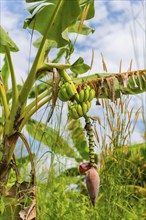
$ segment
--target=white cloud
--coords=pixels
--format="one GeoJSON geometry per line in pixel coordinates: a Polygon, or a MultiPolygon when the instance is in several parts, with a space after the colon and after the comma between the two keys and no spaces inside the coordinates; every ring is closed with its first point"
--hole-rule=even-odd
{"type": "MultiPolygon", "coordinates": [[[[131,6],[129,1],[109,1],[110,7],[112,7],[112,11],[119,11],[124,10],[124,17],[123,21],[119,20],[114,20],[109,19],[109,12],[107,7],[105,7],[105,1],[96,1],[96,15],[91,23],[95,25],[96,29],[95,33],[87,37],[83,36],[79,36],[77,43],[82,44],[83,46],[83,51],[79,50],[79,54],[81,53],[87,62],[90,58],[90,55],[88,51],[93,47],[95,54],[95,64],[97,71],[103,71],[99,68],[101,60],[100,56],[100,52],[102,52],[105,58],[107,65],[109,71],[118,71],[120,59],[124,60],[123,61],[123,71],[127,71],[131,58],[133,61],[133,69],[141,68],[145,68],[144,62],[146,54],[146,52],[144,49],[144,39],[145,35],[144,30],[140,27],[142,26],[144,27],[145,20],[143,16],[137,12],[144,10],[141,4],[137,4],[133,6],[133,15],[131,11],[131,6]],[[133,45],[131,31],[132,31],[134,38],[135,45],[133,45]],[[104,8],[104,15],[100,16],[98,15],[102,14],[104,8]],[[135,21],[133,21],[133,17],[137,17],[135,21]],[[135,50],[136,52],[136,58],[135,55],[135,50]],[[100,11],[101,7],[103,9],[100,11]],[[135,29],[133,28],[135,24],[135,29]],[[127,18],[125,21],[125,17],[127,18]]],[[[93,66],[93,72],[95,69],[93,66]]]]}
{"type": "Polygon", "coordinates": [[[18,15],[15,15],[14,17],[14,15],[7,7],[6,1],[1,1],[0,4],[0,11],[1,13],[0,22],[4,29],[7,29],[8,32],[12,31],[16,26],[17,28],[18,20],[18,15]]]}

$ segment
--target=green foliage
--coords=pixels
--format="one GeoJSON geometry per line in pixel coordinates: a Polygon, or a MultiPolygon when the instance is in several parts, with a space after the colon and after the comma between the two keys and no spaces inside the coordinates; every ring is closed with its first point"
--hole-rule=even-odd
{"type": "Polygon", "coordinates": [[[85,6],[89,9],[86,11],[87,15],[86,16],[86,20],[88,20],[94,17],[95,15],[94,0],[79,0],[79,1],[81,8],[82,11],[81,16],[84,10],[85,10],[85,6]]]}
{"type": "Polygon", "coordinates": [[[90,68],[87,64],[84,64],[84,62],[83,57],[82,59],[81,57],[77,59],[72,65],[70,69],[72,69],[70,70],[76,74],[76,77],[79,73],[80,74],[87,72],[90,68]]]}
{"type": "MultiPolygon", "coordinates": [[[[47,219],[54,219],[58,220],[61,219],[65,220],[69,219],[73,220],[74,219],[88,219],[84,217],[86,216],[85,215],[88,211],[89,202],[88,201],[88,197],[81,194],[80,193],[79,191],[75,191],[68,186],[72,183],[78,182],[77,181],[77,177],[74,182],[73,176],[72,178],[64,176],[58,177],[53,176],[55,177],[53,178],[45,184],[46,183],[39,183],[38,191],[38,195],[37,197],[38,201],[40,201],[38,204],[38,217],[40,220],[47,219]],[[44,198],[43,200],[40,198],[44,198]],[[87,206],[84,205],[86,204],[87,206]]],[[[94,215],[90,212],[91,216],[93,216],[94,215]]]]}
{"type": "MultiPolygon", "coordinates": [[[[102,195],[100,213],[100,219],[104,219],[104,213],[108,213],[111,219],[144,219],[146,202],[145,196],[146,190],[144,185],[146,178],[146,171],[144,167],[145,162],[146,158],[146,155],[141,154],[140,148],[134,152],[132,147],[130,151],[129,149],[128,152],[124,153],[121,151],[114,151],[113,154],[106,158],[105,159],[105,163],[103,167],[100,171],[101,181],[100,194],[102,195]]],[[[144,149],[144,145],[143,145],[141,149],[144,149]]]]}
{"type": "MultiPolygon", "coordinates": [[[[16,144],[24,125],[29,134],[41,143],[47,146],[51,149],[51,168],[41,175],[47,177],[43,183],[38,175],[37,206],[39,219],[100,219],[145,219],[145,214],[144,209],[146,201],[144,196],[146,192],[145,185],[146,180],[145,163],[145,149],[134,154],[132,150],[125,154],[118,149],[120,143],[124,144],[126,139],[130,135],[122,132],[130,131],[132,110],[128,112],[129,116],[127,124],[125,128],[125,120],[121,121],[117,117],[115,123],[115,112],[110,105],[107,105],[109,113],[108,122],[112,134],[110,146],[115,146],[116,150],[108,155],[106,151],[105,163],[101,163],[100,173],[101,181],[100,192],[95,210],[92,207],[85,187],[82,183],[84,177],[80,177],[77,167],[59,171],[58,167],[52,167],[54,155],[68,157],[69,161],[72,158],[79,162],[80,161],[89,159],[89,152],[85,134],[80,121],[70,121],[68,128],[73,144],[73,148],[69,144],[69,140],[61,136],[60,131],[60,127],[53,128],[44,123],[29,119],[36,111],[52,99],[53,111],[55,107],[58,91],[58,85],[55,81],[60,79],[55,76],[55,70],[57,75],[63,78],[63,72],[66,73],[65,81],[70,81],[73,83],[91,82],[91,87],[97,92],[96,96],[102,98],[109,98],[113,101],[121,95],[121,92],[125,94],[133,94],[145,92],[146,70],[136,71],[125,74],[112,74],[109,78],[109,74],[95,75],[77,79],[73,82],[70,77],[66,72],[66,67],[74,73],[70,76],[77,76],[88,71],[90,67],[84,63],[83,58],[79,58],[71,65],[69,61],[71,55],[74,51],[74,45],[70,38],[70,33],[82,34],[87,35],[95,31],[83,24],[85,20],[91,19],[94,15],[94,1],[90,0],[75,0],[71,1],[59,0],[27,0],[26,3],[34,3],[27,9],[31,16],[24,21],[24,28],[28,28],[38,31],[42,36],[34,44],[38,49],[38,51],[26,80],[23,86],[17,85],[13,66],[10,51],[17,52],[18,48],[1,26],[0,29],[0,53],[6,53],[5,63],[2,69],[2,79],[0,85],[0,90],[4,107],[3,116],[1,125],[5,127],[0,130],[4,131],[2,143],[3,143],[1,151],[4,155],[0,155],[2,159],[0,162],[2,186],[7,184],[8,171],[11,164],[16,144]],[[54,47],[60,48],[58,52],[51,63],[44,63],[45,59],[50,51],[54,47]],[[52,81],[42,82],[40,78],[51,72],[53,73],[52,81]],[[7,88],[9,73],[11,73],[12,89],[7,88]],[[57,64],[64,56],[66,64],[57,64]],[[27,106],[28,98],[34,100],[27,106]],[[39,79],[39,85],[34,85],[35,81],[39,79]],[[92,78],[93,80],[96,85],[92,85],[92,78]]],[[[29,171],[28,167],[30,158],[27,156],[17,160],[9,176],[9,184],[14,183],[17,178],[17,165],[21,171],[21,178],[27,180],[29,171]]],[[[1,215],[5,210],[6,218],[16,219],[15,210],[18,214],[17,204],[23,206],[31,204],[28,198],[23,201],[17,201],[9,205],[2,197],[0,209],[1,215]]],[[[136,113],[135,124],[138,118],[139,108],[136,113]]],[[[123,108],[123,102],[118,106],[123,108]]]]}
{"type": "Polygon", "coordinates": [[[80,27],[80,22],[78,22],[68,28],[68,31],[72,33],[76,33],[84,35],[87,35],[91,33],[94,33],[95,30],[91,28],[90,28],[87,26],[83,24],[81,28],[80,27]]]}
{"type": "MultiPolygon", "coordinates": [[[[67,33],[66,28],[67,28],[75,23],[77,18],[78,17],[80,13],[80,9],[79,5],[78,0],[74,0],[76,1],[72,1],[72,4],[70,4],[70,1],[62,1],[62,2],[57,15],[53,24],[53,25],[48,34],[48,39],[57,41],[58,48],[59,47],[66,45],[69,39],[67,35],[67,33]],[[75,8],[74,9],[74,10],[71,9],[75,8]]],[[[43,36],[46,30],[46,24],[48,24],[51,22],[55,8],[58,2],[54,1],[53,4],[45,6],[43,5],[37,10],[36,11],[37,7],[35,9],[35,14],[32,14],[32,17],[29,18],[25,20],[24,26],[25,28],[28,27],[32,29],[37,29],[35,30],[39,31],[43,36]],[[41,22],[44,21],[46,22],[41,22]]],[[[29,10],[29,12],[31,12],[32,13],[33,12],[29,10]]]]}
{"type": "Polygon", "coordinates": [[[100,175],[101,182],[99,194],[95,208],[93,208],[88,197],[86,188],[82,182],[85,176],[78,176],[76,169],[69,169],[69,172],[65,172],[58,176],[55,175],[55,169],[47,171],[48,175],[47,182],[39,182],[37,198],[39,202],[37,203],[38,213],[39,219],[60,219],[65,220],[69,219],[86,220],[94,219],[98,220],[129,219],[135,220],[139,219],[144,220],[145,216],[146,199],[145,197],[146,193],[146,189],[143,182],[142,186],[137,185],[137,175],[134,171],[136,168],[138,172],[142,174],[139,177],[141,180],[146,177],[145,169],[143,166],[146,159],[146,155],[142,153],[144,149],[144,145],[140,147],[140,149],[135,151],[135,148],[131,148],[128,154],[123,153],[123,151],[115,151],[112,157],[105,157],[105,163],[101,165],[99,173],[100,175]],[[129,175],[131,172],[133,168],[133,175],[129,175]]]}
{"type": "Polygon", "coordinates": [[[34,120],[29,120],[29,122],[26,126],[26,130],[27,130],[29,134],[37,140],[44,144],[50,148],[51,148],[52,152],[61,154],[62,155],[67,155],[65,156],[76,158],[76,154],[74,150],[69,146],[67,141],[64,140],[61,136],[59,132],[59,129],[58,131],[40,122],[38,122],[34,120]]]}
{"type": "Polygon", "coordinates": [[[10,51],[15,52],[17,52],[19,50],[15,43],[13,42],[9,36],[1,26],[0,27],[0,53],[5,53],[5,47],[7,47],[10,51]]]}
{"type": "Polygon", "coordinates": [[[71,120],[68,125],[68,129],[70,132],[70,136],[73,142],[73,147],[76,148],[79,153],[81,157],[80,161],[84,160],[88,160],[89,158],[88,154],[89,150],[86,138],[84,128],[83,130],[82,125],[80,121],[78,120],[71,120]]]}
{"type": "Polygon", "coordinates": [[[0,209],[0,213],[2,213],[3,215],[5,208],[5,204],[3,200],[3,197],[1,197],[0,200],[0,205],[1,203],[0,209]]]}
{"type": "MultiPolygon", "coordinates": [[[[59,9],[58,7],[58,12],[53,23],[53,26],[51,27],[47,36],[47,39],[51,40],[56,41],[57,45],[57,47],[62,47],[69,43],[69,39],[68,32],[73,32],[86,35],[94,31],[93,29],[88,27],[84,25],[81,28],[79,21],[83,12],[84,8],[89,4],[89,6],[87,16],[88,17],[84,19],[89,19],[93,17],[94,15],[94,1],[92,1],[92,3],[88,1],[80,2],[77,0],[71,1],[73,2],[67,1],[60,1],[60,3],[57,1],[47,0],[42,3],[43,4],[38,3],[26,9],[31,13],[31,17],[26,19],[24,23],[24,28],[29,28],[34,29],[41,33],[43,35],[45,34],[46,28],[46,24],[51,24],[54,11],[57,5],[60,4],[59,9]],[[45,20],[47,22],[41,22],[45,20]],[[43,3],[47,3],[46,5],[43,3]]],[[[30,2],[32,1],[27,1],[30,2]]]]}

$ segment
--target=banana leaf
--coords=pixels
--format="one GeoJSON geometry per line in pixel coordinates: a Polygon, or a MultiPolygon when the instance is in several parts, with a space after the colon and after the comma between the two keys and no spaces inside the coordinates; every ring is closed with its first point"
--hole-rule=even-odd
{"type": "Polygon", "coordinates": [[[10,51],[15,52],[19,51],[18,47],[16,45],[12,40],[7,33],[2,27],[1,25],[0,28],[0,53],[5,53],[5,48],[6,46],[9,50],[10,51]]]}
{"type": "MultiPolygon", "coordinates": [[[[69,40],[68,35],[66,30],[67,28],[75,23],[81,11],[78,0],[75,0],[71,2],[69,1],[62,1],[62,3],[58,11],[57,15],[54,19],[53,25],[50,26],[49,32],[47,38],[50,40],[54,40],[56,41],[58,45],[56,46],[60,47],[65,46],[68,42],[69,40]]],[[[52,20],[53,14],[56,8],[57,3],[55,0],[52,4],[52,1],[43,1],[48,4],[45,5],[43,4],[38,7],[36,6],[35,10],[33,10],[33,15],[32,13],[31,17],[27,18],[24,23],[24,28],[28,28],[38,30],[36,31],[40,32],[43,36],[46,30],[46,24],[51,24],[52,20]],[[46,21],[44,22],[41,21],[46,21]]]]}
{"type": "Polygon", "coordinates": [[[78,120],[71,120],[68,125],[68,129],[70,132],[70,136],[73,142],[74,149],[75,148],[76,148],[81,157],[81,159],[77,161],[80,161],[78,162],[85,160],[89,160],[89,150],[86,138],[84,128],[83,130],[82,125],[80,121],[78,120]]]}
{"type": "Polygon", "coordinates": [[[60,135],[58,131],[48,126],[41,122],[36,121],[31,119],[32,120],[29,120],[26,126],[26,129],[29,134],[34,138],[42,143],[47,146],[55,153],[61,154],[62,156],[66,156],[72,158],[77,158],[77,156],[74,150],[69,145],[67,141],[62,137],[60,135]]]}

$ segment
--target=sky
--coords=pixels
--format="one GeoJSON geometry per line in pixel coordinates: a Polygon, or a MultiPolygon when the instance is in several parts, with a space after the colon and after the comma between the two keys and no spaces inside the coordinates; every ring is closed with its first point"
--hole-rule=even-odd
{"type": "MultiPolygon", "coordinates": [[[[144,0],[95,0],[95,7],[96,13],[94,18],[90,22],[86,22],[86,24],[90,24],[91,27],[95,28],[95,32],[87,37],[80,35],[77,39],[76,50],[71,60],[73,62],[80,56],[82,56],[87,64],[91,64],[92,48],[94,51],[94,62],[90,74],[103,72],[103,69],[101,59],[101,52],[103,55],[107,66],[108,72],[119,72],[119,64],[122,59],[122,71],[124,72],[129,69],[130,61],[133,60],[133,70],[146,68],[146,1],[144,0]]],[[[12,58],[13,59],[18,82],[22,82],[27,76],[27,74],[36,51],[31,44],[31,31],[23,29],[23,20],[29,15],[25,9],[27,6],[24,0],[0,0],[0,23],[4,29],[8,32],[10,36],[18,46],[20,50],[18,53],[13,53],[12,58]]],[[[142,137],[144,130],[144,126],[141,116],[132,138],[132,142],[144,142],[142,137]]],[[[145,93],[142,96],[132,97],[129,108],[135,106],[135,112],[145,99],[145,93]]],[[[96,110],[93,106],[89,112],[94,115],[96,110]]],[[[0,69],[3,63],[3,56],[0,57],[0,69]]],[[[99,117],[101,110],[99,106],[99,117]]]]}

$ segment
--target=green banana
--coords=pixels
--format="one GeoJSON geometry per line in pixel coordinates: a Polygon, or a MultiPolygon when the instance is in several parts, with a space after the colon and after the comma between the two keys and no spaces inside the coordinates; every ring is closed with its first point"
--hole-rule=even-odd
{"type": "Polygon", "coordinates": [[[59,85],[59,87],[62,87],[64,83],[63,80],[60,80],[59,85]]]}
{"type": "Polygon", "coordinates": [[[77,112],[81,118],[83,116],[83,112],[82,108],[80,104],[79,103],[76,107],[77,112]]]}
{"type": "Polygon", "coordinates": [[[81,104],[84,100],[84,89],[82,89],[79,93],[79,101],[81,104]]]}
{"type": "Polygon", "coordinates": [[[64,97],[61,90],[60,90],[58,94],[59,99],[64,102],[68,101],[68,99],[64,97]]]}
{"type": "Polygon", "coordinates": [[[73,119],[78,119],[80,117],[78,113],[77,112],[76,108],[74,107],[73,106],[70,110],[70,114],[73,119]]]}
{"type": "Polygon", "coordinates": [[[95,97],[95,93],[94,89],[91,89],[89,93],[89,97],[88,101],[93,101],[91,100],[95,97]]]}
{"type": "Polygon", "coordinates": [[[74,98],[78,103],[79,101],[79,94],[77,92],[74,97],[74,98]]]}
{"type": "Polygon", "coordinates": [[[89,86],[85,86],[87,87],[84,87],[84,102],[86,102],[89,98],[90,87],[89,86]]]}
{"type": "Polygon", "coordinates": [[[62,87],[61,88],[61,92],[64,97],[68,100],[70,99],[70,95],[69,97],[65,86],[64,86],[62,87]]]}
{"type": "Polygon", "coordinates": [[[73,88],[72,84],[68,82],[66,82],[65,85],[66,90],[68,95],[70,98],[75,95],[75,90],[73,88]]]}
{"type": "Polygon", "coordinates": [[[89,110],[87,110],[88,112],[91,107],[91,101],[87,101],[86,103],[87,105],[87,109],[89,110]]]}
{"type": "Polygon", "coordinates": [[[76,107],[78,104],[76,100],[74,100],[73,105],[74,106],[76,107]]]}
{"type": "Polygon", "coordinates": [[[84,117],[87,113],[88,111],[88,109],[87,104],[84,102],[82,104],[82,109],[84,117]]]}

